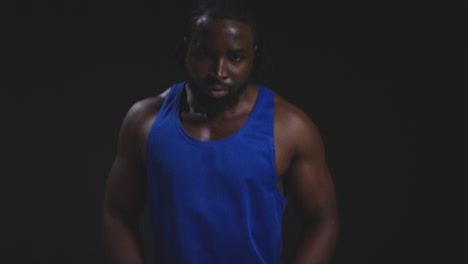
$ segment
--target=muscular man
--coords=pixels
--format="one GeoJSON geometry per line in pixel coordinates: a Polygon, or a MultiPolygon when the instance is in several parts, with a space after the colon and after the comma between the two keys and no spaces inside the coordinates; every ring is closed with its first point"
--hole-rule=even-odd
{"type": "Polygon", "coordinates": [[[156,263],[170,264],[201,263],[230,264],[281,263],[283,213],[288,200],[297,201],[307,227],[304,238],[295,258],[295,263],[329,263],[333,255],[337,237],[338,225],[334,187],[326,163],[322,141],[317,128],[304,112],[267,88],[255,82],[252,76],[259,47],[256,29],[249,14],[235,7],[203,7],[193,13],[186,39],[184,62],[187,80],[173,85],[161,94],[135,103],[125,116],[119,135],[118,152],[109,175],[105,194],[104,223],[104,235],[107,254],[111,263],[143,264],[142,248],[138,232],[139,218],[147,200],[150,210],[156,263]]]}

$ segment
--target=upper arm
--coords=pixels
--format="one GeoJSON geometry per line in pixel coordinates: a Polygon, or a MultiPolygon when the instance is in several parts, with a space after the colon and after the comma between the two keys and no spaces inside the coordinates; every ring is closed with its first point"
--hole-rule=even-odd
{"type": "Polygon", "coordinates": [[[117,152],[115,159],[108,175],[105,194],[105,212],[116,216],[134,219],[139,216],[145,204],[146,198],[146,188],[145,165],[141,155],[138,137],[138,130],[141,126],[144,104],[140,102],[133,105],[127,113],[123,121],[119,132],[117,152]]]}
{"type": "Polygon", "coordinates": [[[334,185],[326,161],[324,146],[318,129],[315,125],[304,112],[298,110],[294,118],[294,133],[295,137],[294,148],[294,156],[291,171],[292,182],[293,182],[294,195],[299,203],[303,213],[308,217],[315,218],[336,217],[336,202],[334,185]]]}

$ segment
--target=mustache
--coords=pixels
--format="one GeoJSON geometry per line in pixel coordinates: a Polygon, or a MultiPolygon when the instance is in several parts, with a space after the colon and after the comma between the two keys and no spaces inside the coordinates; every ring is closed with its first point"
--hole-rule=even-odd
{"type": "Polygon", "coordinates": [[[217,85],[222,86],[228,89],[232,88],[232,85],[229,83],[223,82],[223,81],[216,78],[209,78],[211,79],[207,79],[205,82],[206,85],[217,85]]]}

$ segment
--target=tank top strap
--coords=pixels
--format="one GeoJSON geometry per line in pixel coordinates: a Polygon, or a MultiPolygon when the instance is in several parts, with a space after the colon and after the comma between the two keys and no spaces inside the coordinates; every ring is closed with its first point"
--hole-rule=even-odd
{"type": "Polygon", "coordinates": [[[180,99],[180,96],[183,91],[186,82],[184,81],[185,82],[180,82],[173,85],[171,87],[169,92],[164,100],[163,104],[159,112],[157,119],[162,120],[166,120],[168,117],[171,121],[173,116],[178,116],[177,110],[180,99]]]}
{"type": "Polygon", "coordinates": [[[249,118],[250,119],[249,123],[251,126],[248,130],[253,130],[260,133],[264,136],[268,136],[269,138],[273,139],[274,133],[274,92],[270,89],[266,87],[259,85],[259,92],[256,104],[249,118]]]}

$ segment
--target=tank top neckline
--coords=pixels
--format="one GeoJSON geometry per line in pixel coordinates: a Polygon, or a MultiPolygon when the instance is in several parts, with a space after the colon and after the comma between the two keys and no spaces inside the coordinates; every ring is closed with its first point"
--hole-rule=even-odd
{"type": "Polygon", "coordinates": [[[198,139],[189,134],[184,128],[180,119],[180,100],[183,93],[183,89],[185,88],[186,82],[183,82],[179,88],[176,92],[175,98],[175,107],[173,113],[175,115],[176,125],[179,132],[189,141],[195,144],[209,146],[219,144],[223,144],[229,142],[242,135],[245,131],[249,129],[250,125],[253,121],[259,108],[261,108],[259,105],[263,96],[263,87],[257,84],[258,90],[259,90],[255,101],[254,106],[247,119],[241,127],[236,131],[232,134],[226,137],[220,139],[212,140],[207,141],[198,139]]]}

